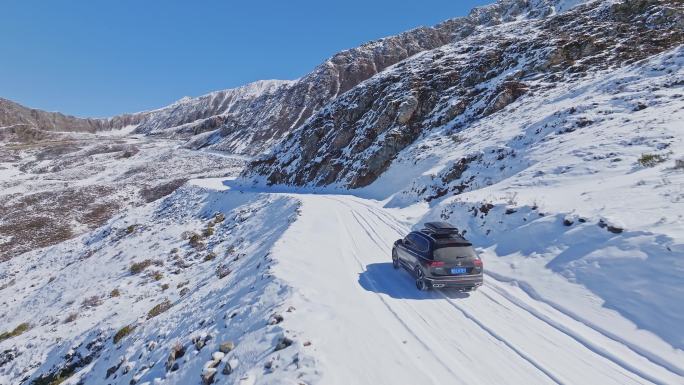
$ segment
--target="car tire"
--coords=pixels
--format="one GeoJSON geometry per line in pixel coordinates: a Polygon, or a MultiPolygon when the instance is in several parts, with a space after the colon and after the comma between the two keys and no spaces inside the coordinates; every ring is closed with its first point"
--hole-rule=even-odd
{"type": "Polygon", "coordinates": [[[424,273],[420,267],[416,267],[416,273],[415,271],[416,279],[416,286],[418,290],[423,291],[427,291],[431,288],[430,287],[424,277],[424,273]]]}
{"type": "Polygon", "coordinates": [[[392,265],[395,270],[398,269],[399,269],[400,265],[397,255],[395,251],[393,251],[392,254],[392,265]]]}

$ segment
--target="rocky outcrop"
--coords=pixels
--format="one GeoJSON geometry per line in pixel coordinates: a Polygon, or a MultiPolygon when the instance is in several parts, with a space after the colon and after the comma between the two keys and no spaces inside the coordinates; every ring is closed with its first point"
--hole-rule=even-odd
{"type": "MultiPolygon", "coordinates": [[[[386,170],[399,152],[423,134],[437,128],[453,134],[479,119],[503,110],[527,93],[582,77],[591,72],[606,70],[635,62],[684,43],[684,29],[678,28],[684,19],[684,4],[675,0],[655,1],[629,0],[622,3],[590,2],[567,11],[542,18],[511,22],[469,33],[466,37],[404,60],[351,89],[325,106],[285,140],[273,153],[254,162],[247,175],[262,175],[268,183],[323,186],[332,184],[350,188],[362,187],[371,183],[386,170]]],[[[479,11],[470,15],[471,21],[479,11]]]]}

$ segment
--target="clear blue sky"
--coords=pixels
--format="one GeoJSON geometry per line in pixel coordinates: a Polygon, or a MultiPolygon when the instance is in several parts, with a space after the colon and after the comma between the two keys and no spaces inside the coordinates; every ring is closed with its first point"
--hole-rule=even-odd
{"type": "Polygon", "coordinates": [[[82,116],[106,116],[161,107],[185,96],[196,96],[215,90],[234,87],[259,79],[292,79],[302,76],[335,52],[422,25],[432,25],[450,18],[465,15],[474,6],[489,3],[494,0],[432,0],[412,1],[378,0],[315,1],[311,0],[229,1],[118,0],[114,1],[73,0],[5,0],[0,8],[0,96],[32,107],[82,116]]]}

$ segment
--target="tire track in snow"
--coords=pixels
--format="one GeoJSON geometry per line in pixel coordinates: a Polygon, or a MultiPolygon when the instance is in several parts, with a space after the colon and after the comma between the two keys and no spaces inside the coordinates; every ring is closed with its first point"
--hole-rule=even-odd
{"type": "MultiPolygon", "coordinates": [[[[452,370],[450,365],[445,362],[438,356],[431,349],[399,315],[379,292],[375,282],[369,279],[367,282],[372,287],[373,291],[386,308],[403,328],[422,346],[424,350],[432,356],[434,360],[440,364],[445,370],[447,372],[452,375],[454,379],[458,379],[460,384],[467,385],[463,380],[459,378],[457,373],[452,370]]],[[[352,256],[357,263],[361,271],[365,271],[365,265],[358,256],[358,247],[350,230],[346,221],[340,218],[340,214],[336,212],[336,216],[339,223],[342,223],[347,237],[351,240],[353,247],[352,256]]],[[[346,205],[352,213],[354,212],[354,209],[346,205]]],[[[370,234],[364,227],[364,231],[370,236],[370,234]]],[[[372,241],[377,245],[377,240],[372,241]]]]}
{"type": "MultiPolygon", "coordinates": [[[[505,300],[513,305],[517,308],[522,310],[562,333],[566,335],[582,345],[587,349],[597,355],[609,360],[622,368],[643,379],[652,383],[666,385],[667,382],[652,375],[639,368],[615,354],[610,352],[599,344],[581,335],[559,321],[543,314],[522,301],[514,297],[503,289],[486,283],[484,291],[480,292],[494,303],[500,303],[485,291],[488,289],[492,290],[505,300]]],[[[639,357],[676,376],[678,375],[651,361],[646,357],[642,356],[632,350],[627,346],[620,344],[639,357]]],[[[592,331],[604,336],[593,329],[587,326],[592,331]]],[[[610,338],[610,342],[620,343],[610,338]]],[[[561,317],[566,315],[561,313],[561,317]]]]}
{"type": "Polygon", "coordinates": [[[458,310],[467,318],[492,337],[502,343],[515,353],[534,367],[555,383],[561,385],[567,384],[562,380],[551,371],[538,362],[533,358],[518,348],[501,336],[485,325],[475,317],[470,314],[470,313],[454,302],[443,293],[439,292],[449,304],[458,310]]]}
{"type": "MultiPolygon", "coordinates": [[[[502,282],[495,278],[480,291],[481,297],[462,303],[453,300],[441,291],[426,295],[426,299],[438,299],[432,302],[397,300],[382,293],[395,289],[391,282],[375,276],[366,276],[361,278],[383,305],[390,319],[394,319],[402,327],[389,335],[398,335],[403,329],[420,347],[419,351],[407,350],[409,356],[427,354],[436,366],[418,365],[418,370],[434,381],[441,367],[450,379],[464,383],[469,375],[476,375],[470,368],[448,360],[469,347],[454,339],[447,340],[429,328],[442,329],[449,322],[463,322],[463,332],[495,346],[497,355],[510,362],[510,366],[529,371],[530,375],[539,376],[537,383],[545,379],[557,384],[576,383],[577,379],[595,372],[598,376],[616,382],[669,384],[678,382],[661,379],[668,377],[640,367],[633,359],[618,356],[619,350],[610,351],[600,346],[600,338],[606,337],[612,344],[621,343],[543,301],[538,301],[523,288],[519,288],[531,298],[529,303],[518,294],[496,285],[502,282]],[[582,373],[576,376],[562,361],[555,362],[547,354],[555,349],[565,349],[564,356],[573,359],[582,373]],[[507,328],[497,316],[525,321],[515,327],[507,328]],[[520,342],[513,332],[530,333],[527,340],[520,342]],[[581,333],[593,332],[599,333],[599,343],[581,333]],[[578,322],[578,326],[588,329],[577,329],[572,322],[578,322]],[[545,307],[536,309],[537,304],[545,307]]],[[[321,198],[329,200],[331,210],[351,247],[343,255],[352,257],[358,270],[351,265],[346,269],[360,273],[366,271],[367,263],[379,262],[378,254],[386,255],[388,262],[394,233],[401,237],[409,228],[400,228],[401,222],[380,208],[356,198],[326,196],[321,198]]],[[[630,349],[629,345],[621,344],[617,348],[630,349]]],[[[631,349],[637,357],[648,358],[631,349]]]]}
{"type": "Polygon", "coordinates": [[[382,241],[380,236],[376,233],[363,217],[359,218],[359,215],[355,211],[351,211],[351,214],[354,219],[359,225],[366,233],[373,243],[380,249],[389,254],[391,251],[386,243],[387,242],[382,241]],[[370,233],[373,232],[373,234],[370,233]]]}
{"type": "MultiPolygon", "coordinates": [[[[568,330],[564,330],[561,325],[549,319],[545,319],[538,314],[531,313],[535,318],[539,319],[561,333],[570,337],[593,353],[607,359],[626,371],[644,380],[657,384],[664,384],[661,380],[646,373],[627,362],[612,354],[603,350],[597,345],[578,336],[573,334],[568,330]]],[[[524,352],[476,318],[470,313],[440,292],[452,306],[458,309],[464,316],[472,321],[494,338],[504,344],[518,355],[547,376],[548,378],[557,383],[562,384],[563,382],[558,375],[553,373],[551,369],[545,367],[528,354],[524,352]]],[[[378,237],[372,241],[381,248],[389,248],[383,243],[387,243],[373,228],[365,216],[361,215],[351,205],[344,203],[350,209],[354,218],[364,230],[371,238],[378,237]],[[374,237],[371,232],[376,235],[374,237]]],[[[509,311],[513,312],[513,310],[485,292],[483,295],[491,302],[509,311]]],[[[380,215],[377,213],[382,211],[365,204],[361,204],[372,214],[380,220],[380,215]]],[[[511,301],[506,295],[502,297],[513,305],[515,309],[521,308],[520,304],[511,301]]],[[[415,312],[423,322],[429,323],[418,311],[414,309],[415,312]]],[[[529,312],[529,309],[522,309],[529,312]]],[[[387,224],[383,219],[383,223],[387,224]]]]}
{"type": "MultiPolygon", "coordinates": [[[[365,207],[369,213],[373,214],[379,221],[396,232],[399,237],[403,237],[408,232],[408,228],[402,226],[398,220],[385,211],[365,202],[355,200],[354,203],[359,205],[365,207]]],[[[329,198],[344,205],[354,212],[359,212],[353,208],[351,204],[341,199],[329,198]]]]}
{"type": "MultiPolygon", "coordinates": [[[[373,290],[379,297],[384,305],[391,313],[414,338],[444,367],[451,373],[455,375],[448,364],[443,361],[438,355],[433,352],[434,347],[431,348],[402,317],[398,314],[396,309],[381,295],[376,283],[373,279],[368,279],[367,281],[373,290]]],[[[372,242],[380,249],[387,249],[387,254],[390,254],[390,248],[387,244],[387,240],[375,231],[372,224],[368,222],[367,218],[360,212],[353,205],[343,201],[337,201],[349,209],[352,216],[366,234],[370,237],[372,242]]],[[[421,321],[426,325],[430,326],[432,322],[423,316],[423,312],[405,302],[408,311],[412,312],[414,318],[421,321]]],[[[361,204],[364,208],[381,222],[395,231],[401,236],[404,235],[379,217],[377,209],[365,204],[361,204]]],[[[491,333],[490,331],[479,325],[477,330],[485,330],[484,335],[494,341],[502,342],[510,348],[509,344],[491,333]]],[[[528,362],[533,367],[539,369],[537,365],[526,358],[514,349],[510,349],[519,357],[524,361],[528,362]]],[[[557,384],[562,384],[547,372],[543,370],[539,370],[541,374],[557,384]]],[[[351,236],[351,232],[347,224],[343,222],[345,226],[345,230],[352,240],[355,249],[359,249],[351,236]]],[[[365,269],[362,261],[358,258],[358,254],[355,251],[353,256],[359,264],[362,270],[365,269]]],[[[441,336],[430,335],[431,338],[437,341],[442,340],[441,336]]],[[[460,346],[450,347],[461,352],[460,346]]],[[[466,319],[470,319],[466,313],[462,312],[466,319]]],[[[432,295],[436,297],[438,296],[437,292],[433,292],[432,295]]],[[[444,350],[447,346],[439,346],[444,350]]]]}
{"type": "MultiPolygon", "coordinates": [[[[583,325],[608,339],[624,346],[636,354],[642,357],[656,365],[678,376],[684,376],[684,369],[655,354],[651,353],[603,328],[579,316],[557,304],[545,299],[537,294],[531,289],[527,288],[527,285],[514,279],[504,280],[498,274],[486,273],[487,276],[500,283],[512,282],[535,302],[545,304],[559,313],[583,325]]],[[[500,293],[506,293],[505,289],[499,289],[500,293]]],[[[510,294],[505,295],[510,297],[510,294]]]]}
{"type": "Polygon", "coordinates": [[[386,211],[379,208],[363,202],[358,202],[363,206],[367,208],[370,213],[374,215],[377,219],[386,225],[391,228],[401,237],[402,237],[409,232],[409,227],[404,225],[398,220],[386,211]]]}
{"type": "MultiPolygon", "coordinates": [[[[566,384],[562,381],[548,369],[544,367],[526,354],[479,321],[466,311],[457,305],[441,291],[437,291],[438,295],[444,297],[449,305],[458,309],[463,316],[474,324],[490,338],[503,344],[516,355],[536,369],[552,382],[561,385],[566,384]]],[[[434,354],[430,348],[400,316],[392,306],[379,294],[377,294],[380,298],[382,302],[392,314],[412,336],[446,368],[453,374],[450,368],[434,354]]],[[[356,221],[370,238],[374,238],[366,226],[373,227],[364,219],[365,225],[358,220],[358,215],[363,216],[350,204],[342,200],[334,199],[348,208],[356,221]]],[[[361,204],[380,221],[389,226],[385,220],[381,220],[377,211],[383,212],[366,204],[361,204]]],[[[379,248],[383,248],[381,245],[388,242],[374,231],[372,232],[380,239],[371,239],[379,248]]],[[[427,320],[421,315],[420,311],[410,306],[409,307],[424,323],[429,324],[427,320]]],[[[375,293],[380,293],[375,281],[367,280],[375,293]]],[[[354,257],[359,264],[362,270],[366,268],[354,252],[354,257]]],[[[343,222],[347,233],[352,240],[351,234],[347,224],[343,222]]],[[[392,227],[401,236],[402,234],[392,227]]],[[[355,249],[357,248],[355,241],[354,243],[355,249]]]]}
{"type": "MultiPolygon", "coordinates": [[[[555,329],[573,339],[595,354],[609,360],[629,372],[647,381],[657,384],[668,384],[661,379],[645,371],[605,349],[598,344],[580,335],[568,327],[563,325],[558,321],[540,313],[529,305],[522,302],[500,287],[488,284],[484,286],[490,288],[496,292],[504,299],[516,307],[523,310],[555,329]]],[[[675,376],[682,376],[681,369],[666,364],[664,367],[660,362],[655,362],[650,355],[643,355],[633,349],[632,344],[626,343],[620,339],[616,339],[606,335],[589,324],[576,320],[574,318],[552,306],[552,308],[560,313],[559,315],[568,317],[606,338],[621,345],[638,356],[675,376]]],[[[390,214],[364,203],[359,203],[363,206],[367,208],[370,213],[379,218],[381,212],[385,217],[390,214]]],[[[509,308],[485,292],[481,293],[496,304],[506,309],[511,310],[509,308]]],[[[447,300],[453,305],[453,301],[447,300]]]]}
{"type": "MultiPolygon", "coordinates": [[[[402,225],[399,220],[384,210],[373,205],[361,199],[354,199],[353,202],[357,205],[365,208],[382,223],[388,227],[393,229],[401,238],[409,231],[407,226],[402,225]]],[[[346,206],[351,210],[356,211],[351,204],[343,199],[329,198],[346,206]]]]}

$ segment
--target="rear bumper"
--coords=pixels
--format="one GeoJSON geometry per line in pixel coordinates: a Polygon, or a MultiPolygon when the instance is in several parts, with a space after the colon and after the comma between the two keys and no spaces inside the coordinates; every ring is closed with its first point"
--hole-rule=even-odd
{"type": "Polygon", "coordinates": [[[476,275],[478,276],[448,277],[441,277],[437,278],[433,277],[425,277],[426,282],[427,280],[428,285],[434,288],[450,287],[451,288],[461,288],[463,289],[468,288],[475,289],[483,284],[483,275],[476,275]]]}

